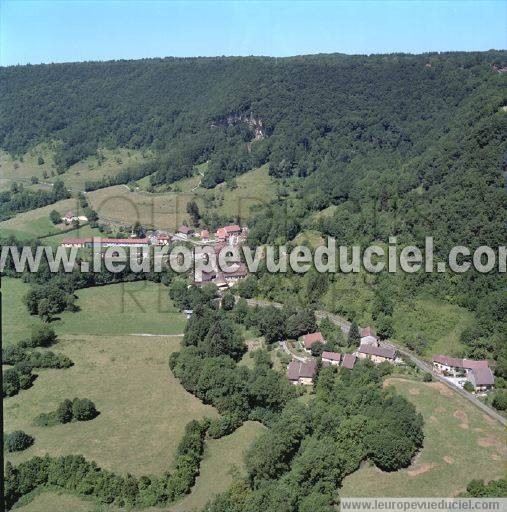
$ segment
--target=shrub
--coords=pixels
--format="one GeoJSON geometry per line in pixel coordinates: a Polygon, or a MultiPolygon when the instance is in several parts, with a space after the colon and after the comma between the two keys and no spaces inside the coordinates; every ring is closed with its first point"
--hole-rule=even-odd
{"type": "Polygon", "coordinates": [[[5,445],[8,452],[13,452],[22,451],[26,449],[32,445],[34,441],[34,438],[22,431],[18,430],[8,434],[5,439],[5,445]]]}
{"type": "Polygon", "coordinates": [[[472,393],[475,389],[473,385],[470,381],[466,381],[463,387],[464,389],[465,390],[471,393],[471,391],[472,393]]]}
{"type": "Polygon", "coordinates": [[[503,411],[507,410],[507,391],[497,391],[493,399],[492,404],[495,408],[501,411],[503,411]]]}
{"type": "Polygon", "coordinates": [[[70,422],[73,418],[73,404],[71,400],[67,399],[60,403],[56,411],[56,416],[59,423],[65,423],[70,422]]]}
{"type": "Polygon", "coordinates": [[[83,399],[75,398],[72,403],[72,416],[74,420],[81,421],[86,421],[90,420],[94,418],[98,415],[98,411],[96,410],[95,405],[91,400],[84,398],[83,399]]]}
{"type": "Polygon", "coordinates": [[[214,439],[217,439],[230,434],[236,430],[241,424],[241,419],[233,415],[226,415],[218,419],[211,421],[208,431],[209,436],[214,439]]]}
{"type": "Polygon", "coordinates": [[[423,381],[426,382],[432,382],[433,378],[430,372],[425,372],[423,376],[423,381]]]}

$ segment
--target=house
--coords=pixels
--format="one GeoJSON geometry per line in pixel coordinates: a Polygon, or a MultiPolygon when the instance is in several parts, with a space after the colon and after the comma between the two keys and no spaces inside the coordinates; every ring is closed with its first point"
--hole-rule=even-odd
{"type": "Polygon", "coordinates": [[[354,368],[357,359],[356,355],[352,354],[345,354],[342,359],[342,366],[345,368],[350,370],[354,368]]]}
{"type": "Polygon", "coordinates": [[[224,271],[223,276],[225,280],[228,284],[233,284],[237,282],[239,280],[244,278],[248,276],[248,271],[246,266],[244,263],[240,263],[236,265],[239,267],[234,271],[232,272],[225,272],[224,271]]]}
{"type": "Polygon", "coordinates": [[[146,238],[119,238],[121,239],[113,238],[101,238],[98,239],[103,247],[119,247],[138,248],[149,247],[149,240],[146,238]]]}
{"type": "Polygon", "coordinates": [[[487,360],[478,360],[464,359],[440,355],[436,355],[432,357],[433,368],[437,373],[454,377],[461,377],[465,376],[468,370],[482,368],[489,368],[489,364],[487,360]]]}
{"type": "Polygon", "coordinates": [[[365,328],[363,328],[361,334],[360,345],[367,345],[380,346],[379,341],[377,337],[373,334],[373,329],[369,326],[365,328]]]}
{"type": "Polygon", "coordinates": [[[169,244],[170,238],[168,234],[164,233],[159,233],[155,235],[153,242],[156,245],[160,246],[164,246],[169,244]]]}
{"type": "Polygon", "coordinates": [[[289,363],[287,370],[287,377],[292,384],[296,385],[300,384],[305,385],[312,385],[316,373],[317,367],[316,362],[312,360],[303,362],[296,360],[289,363]]]}
{"type": "Polygon", "coordinates": [[[303,336],[303,348],[308,352],[312,351],[311,350],[312,345],[317,342],[324,344],[325,342],[321,332],[313,332],[315,333],[310,333],[303,336]]]}
{"type": "Polygon", "coordinates": [[[190,237],[194,234],[194,230],[188,227],[189,226],[182,225],[178,230],[176,234],[176,235],[180,237],[180,238],[187,239],[190,237]]]}
{"type": "Polygon", "coordinates": [[[224,227],[218,228],[216,232],[216,238],[221,242],[227,242],[232,245],[234,245],[237,243],[242,232],[242,228],[238,225],[229,225],[224,227]]]}
{"type": "Polygon", "coordinates": [[[200,233],[200,235],[201,241],[207,243],[209,240],[209,231],[207,230],[202,230],[200,233]]]}
{"type": "Polygon", "coordinates": [[[66,215],[60,219],[67,224],[71,224],[74,221],[85,222],[89,221],[87,217],[83,215],[79,216],[74,213],[74,212],[70,210],[65,214],[66,215]]]}
{"type": "Polygon", "coordinates": [[[341,358],[341,354],[336,352],[323,351],[322,356],[321,355],[323,366],[331,365],[338,366],[340,362],[341,358]]]}
{"type": "Polygon", "coordinates": [[[396,359],[396,350],[392,347],[383,347],[372,345],[361,345],[358,350],[357,355],[360,359],[368,359],[377,364],[387,361],[387,362],[394,363],[396,359]]]}
{"type": "Polygon", "coordinates": [[[474,386],[475,392],[485,392],[493,389],[494,385],[494,377],[493,373],[489,367],[475,367],[467,370],[467,378],[470,383],[474,386]]]}

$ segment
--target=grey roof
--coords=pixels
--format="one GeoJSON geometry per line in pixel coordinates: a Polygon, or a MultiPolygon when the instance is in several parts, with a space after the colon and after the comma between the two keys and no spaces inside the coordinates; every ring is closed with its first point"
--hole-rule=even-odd
{"type": "Polygon", "coordinates": [[[345,354],[343,357],[342,362],[342,366],[348,369],[353,369],[354,366],[357,358],[354,354],[345,354]]]}
{"type": "Polygon", "coordinates": [[[390,359],[395,359],[396,355],[396,350],[392,347],[379,347],[372,345],[362,345],[359,349],[360,353],[377,356],[390,359]]]}
{"type": "Polygon", "coordinates": [[[494,383],[494,376],[490,368],[488,367],[486,368],[474,368],[469,371],[472,375],[476,386],[493,385],[494,383]]]}
{"type": "Polygon", "coordinates": [[[288,365],[287,372],[287,376],[289,380],[299,380],[299,378],[313,378],[315,375],[317,366],[315,361],[311,361],[303,362],[297,361],[293,361],[288,365]]]}

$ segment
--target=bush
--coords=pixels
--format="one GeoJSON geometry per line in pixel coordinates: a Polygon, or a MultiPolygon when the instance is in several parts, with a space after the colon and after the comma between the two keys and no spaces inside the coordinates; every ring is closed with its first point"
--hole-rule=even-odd
{"type": "Polygon", "coordinates": [[[470,381],[466,381],[463,387],[463,389],[471,393],[474,392],[475,389],[473,385],[470,381]]]}
{"type": "Polygon", "coordinates": [[[433,378],[430,372],[425,372],[423,376],[423,382],[432,382],[433,378]]]}
{"type": "Polygon", "coordinates": [[[34,438],[22,431],[15,431],[6,435],[5,441],[5,445],[8,452],[16,452],[25,450],[33,444],[34,438]]]}
{"type": "Polygon", "coordinates": [[[60,403],[56,411],[56,416],[59,423],[65,423],[70,422],[73,418],[73,404],[71,400],[67,399],[60,403]]]}
{"type": "Polygon", "coordinates": [[[226,415],[218,419],[211,421],[208,431],[209,436],[214,439],[217,439],[230,434],[236,430],[242,423],[241,419],[233,415],[226,415]]]}
{"type": "Polygon", "coordinates": [[[72,416],[74,420],[81,421],[86,421],[90,420],[94,418],[98,415],[98,411],[96,410],[95,405],[91,400],[85,398],[83,399],[75,398],[72,403],[72,416]]]}
{"type": "Polygon", "coordinates": [[[507,391],[497,391],[493,399],[492,403],[493,407],[497,409],[498,410],[503,411],[507,410],[507,391]]]}

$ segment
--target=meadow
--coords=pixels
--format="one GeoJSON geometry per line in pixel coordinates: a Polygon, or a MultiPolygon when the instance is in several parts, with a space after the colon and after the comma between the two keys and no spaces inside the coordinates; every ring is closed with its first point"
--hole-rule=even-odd
{"type": "Polygon", "coordinates": [[[179,348],[181,337],[104,336],[84,334],[77,336],[65,336],[53,349],[70,357],[75,363],[73,367],[63,370],[39,370],[34,386],[4,401],[4,431],[23,430],[35,437],[35,444],[23,452],[5,456],[14,463],[47,453],[54,456],[69,454],[81,454],[105,468],[124,474],[128,472],[136,475],[161,473],[170,468],[186,423],[194,419],[219,416],[214,408],[205,405],[185,390],[172,375],[168,367],[169,354],[179,348]],[[88,422],[79,422],[48,427],[33,426],[33,420],[39,413],[53,411],[64,398],[88,397],[95,403],[101,415],[88,422]]]}
{"type": "Polygon", "coordinates": [[[19,159],[15,159],[5,152],[0,150],[0,189],[8,189],[14,181],[22,184],[31,188],[48,187],[56,179],[62,180],[70,191],[77,193],[84,190],[86,181],[96,181],[108,176],[114,176],[124,169],[147,160],[152,156],[149,151],[143,152],[126,148],[106,149],[99,149],[100,156],[91,156],[73,165],[62,174],[57,173],[53,158],[53,152],[48,145],[39,145],[19,159]],[[36,185],[31,185],[31,177],[36,177],[40,182],[36,185]],[[43,158],[44,163],[39,165],[38,160],[39,156],[43,158]]]}
{"type": "Polygon", "coordinates": [[[114,335],[144,334],[157,335],[175,335],[183,333],[186,321],[184,315],[174,308],[168,297],[168,288],[163,285],[147,281],[139,281],[114,284],[78,290],[76,304],[80,307],[79,312],[64,312],[52,324],[59,335],[75,334],[114,335]]]}
{"type": "Polygon", "coordinates": [[[132,191],[125,185],[109,187],[91,192],[87,195],[91,205],[101,219],[124,224],[131,225],[138,221],[144,226],[174,231],[185,221],[189,222],[186,206],[189,201],[195,200],[202,211],[215,211],[219,214],[234,220],[238,215],[243,219],[247,220],[250,215],[250,208],[274,197],[276,191],[273,180],[268,174],[267,165],[237,177],[236,182],[236,188],[230,188],[226,184],[222,184],[210,190],[199,188],[192,190],[199,182],[198,175],[172,184],[172,191],[161,193],[150,193],[140,190],[132,191]]]}
{"type": "Polygon", "coordinates": [[[392,385],[396,391],[413,403],[424,418],[425,439],[423,448],[409,468],[390,473],[383,472],[373,466],[367,465],[345,479],[339,495],[345,497],[365,497],[384,496],[388,497],[421,496],[445,497],[454,496],[465,490],[468,483],[476,477],[487,481],[504,477],[503,463],[507,455],[504,431],[499,423],[492,419],[470,403],[440,383],[426,383],[399,378],[386,379],[386,385],[392,385]]]}
{"type": "Polygon", "coordinates": [[[3,236],[14,235],[20,240],[28,240],[60,233],[73,228],[63,223],[55,225],[49,220],[49,215],[52,210],[58,211],[63,216],[68,210],[79,211],[77,198],[69,198],[44,207],[39,208],[18,214],[11,218],[0,223],[0,232],[3,236]]]}
{"type": "Polygon", "coordinates": [[[2,277],[1,282],[2,304],[2,345],[6,347],[30,336],[32,326],[40,323],[38,317],[30,315],[23,301],[25,295],[29,289],[29,285],[18,279],[2,277]]]}

